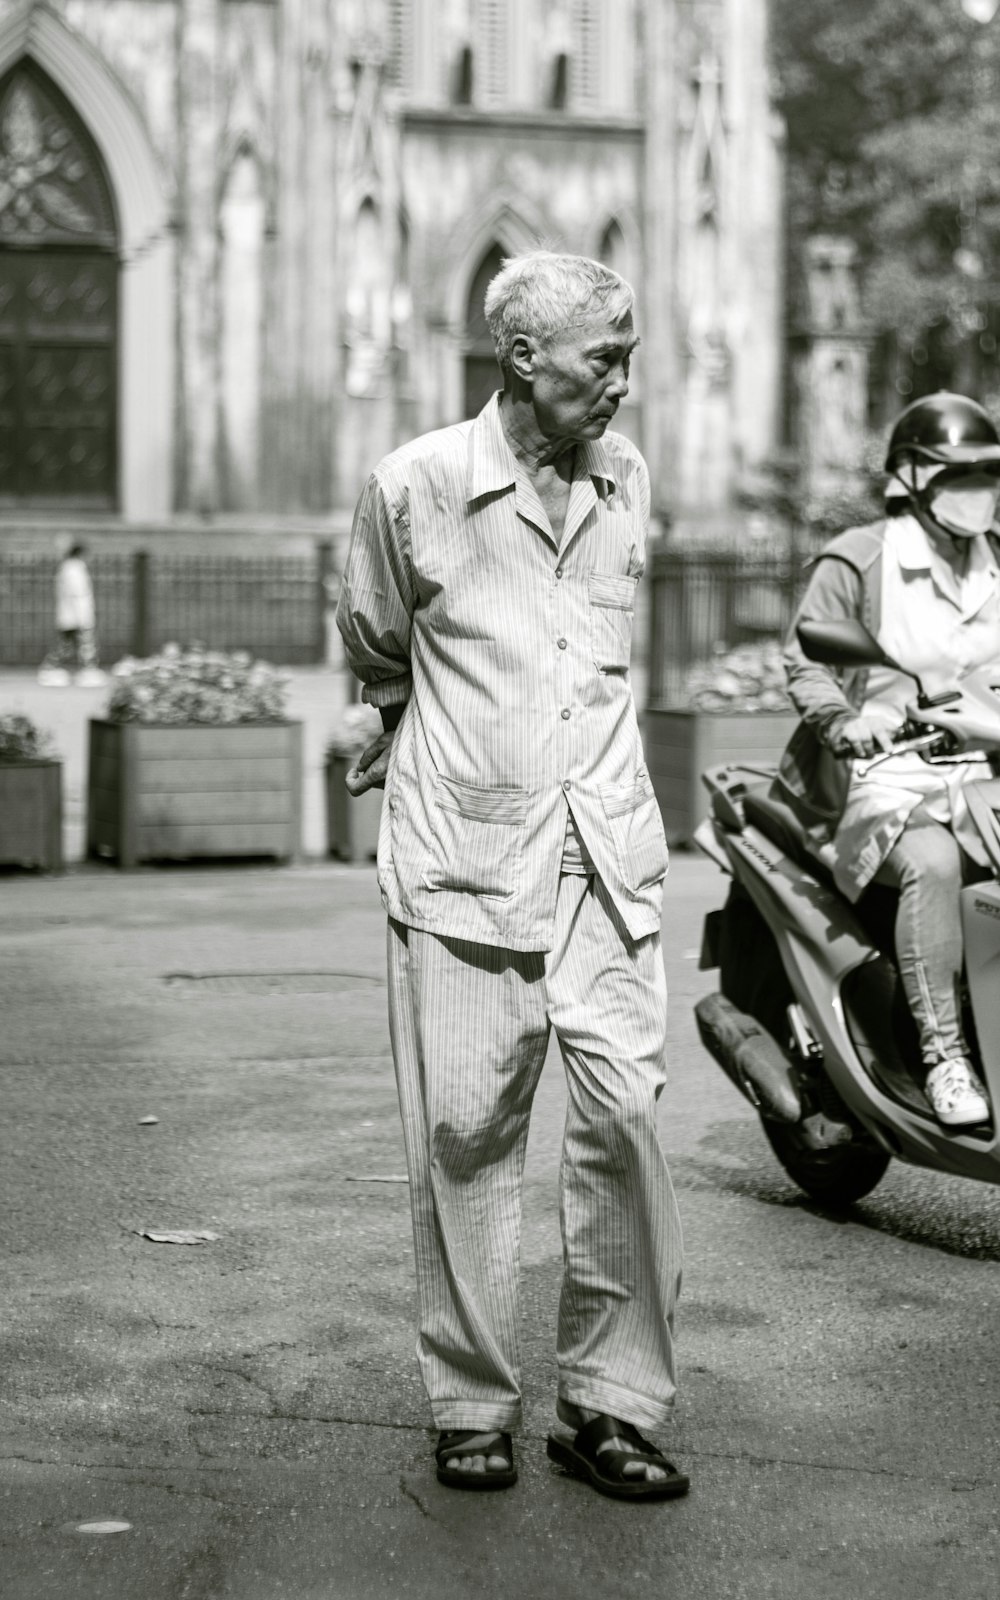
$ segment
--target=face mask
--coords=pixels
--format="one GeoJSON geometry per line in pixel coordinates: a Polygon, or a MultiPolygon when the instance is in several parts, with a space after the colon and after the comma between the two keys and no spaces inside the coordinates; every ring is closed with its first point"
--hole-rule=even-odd
{"type": "Polygon", "coordinates": [[[987,532],[993,521],[1000,492],[1000,483],[981,480],[973,486],[944,486],[932,495],[932,515],[949,531],[969,538],[987,532]]]}

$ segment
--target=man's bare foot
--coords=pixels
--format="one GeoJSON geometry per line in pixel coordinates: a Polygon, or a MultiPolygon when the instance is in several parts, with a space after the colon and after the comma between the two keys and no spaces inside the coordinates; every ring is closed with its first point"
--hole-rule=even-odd
{"type": "Polygon", "coordinates": [[[511,1436],[498,1430],[487,1429],[480,1432],[465,1430],[445,1430],[441,1432],[436,1451],[439,1481],[455,1486],[488,1487],[494,1479],[497,1486],[506,1487],[516,1480],[511,1436]]]}
{"type": "Polygon", "coordinates": [[[463,1448],[468,1450],[469,1454],[463,1453],[460,1457],[452,1459],[451,1465],[462,1471],[480,1472],[509,1470],[509,1461],[505,1455],[484,1453],[496,1441],[497,1433],[487,1431],[467,1443],[463,1448]]]}
{"type": "MultiPolygon", "coordinates": [[[[625,1464],[622,1470],[627,1477],[638,1479],[643,1478],[648,1482],[666,1481],[667,1473],[660,1467],[651,1463],[637,1462],[625,1464]]],[[[636,1446],[624,1437],[616,1436],[601,1443],[596,1451],[598,1455],[608,1450],[614,1450],[636,1455],[636,1446]]],[[[600,1415],[598,1411],[570,1405],[562,1401],[563,1409],[573,1411],[580,1420],[566,1425],[577,1430],[600,1415]]]]}

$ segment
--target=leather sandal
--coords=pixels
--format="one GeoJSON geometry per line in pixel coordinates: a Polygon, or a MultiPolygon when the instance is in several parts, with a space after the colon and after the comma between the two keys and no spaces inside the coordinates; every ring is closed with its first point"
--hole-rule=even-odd
{"type": "Polygon", "coordinates": [[[631,1424],[603,1414],[585,1424],[571,1441],[550,1434],[547,1443],[547,1457],[571,1474],[587,1481],[599,1492],[610,1497],[629,1500],[670,1498],[686,1494],[689,1488],[689,1478],[680,1472],[631,1424]],[[626,1465],[638,1462],[659,1467],[668,1475],[663,1479],[653,1481],[626,1473],[626,1465]],[[599,1446],[615,1438],[627,1439],[635,1448],[633,1452],[608,1449],[599,1452],[599,1446]]]}
{"type": "Polygon", "coordinates": [[[450,1430],[441,1432],[436,1450],[437,1480],[446,1486],[479,1491],[512,1487],[517,1482],[517,1472],[514,1465],[512,1438],[509,1433],[489,1430],[450,1430]],[[449,1465],[452,1460],[472,1455],[503,1455],[509,1464],[506,1470],[492,1470],[488,1467],[481,1472],[449,1465]],[[474,1449],[469,1447],[476,1440],[474,1449]]]}

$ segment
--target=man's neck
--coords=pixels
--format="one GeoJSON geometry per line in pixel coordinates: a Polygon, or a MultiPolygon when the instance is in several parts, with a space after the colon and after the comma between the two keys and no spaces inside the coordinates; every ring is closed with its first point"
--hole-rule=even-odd
{"type": "Polygon", "coordinates": [[[517,401],[506,390],[501,397],[499,415],[506,440],[514,456],[532,478],[566,458],[571,457],[576,441],[571,438],[550,438],[540,430],[533,407],[528,403],[517,401]]]}

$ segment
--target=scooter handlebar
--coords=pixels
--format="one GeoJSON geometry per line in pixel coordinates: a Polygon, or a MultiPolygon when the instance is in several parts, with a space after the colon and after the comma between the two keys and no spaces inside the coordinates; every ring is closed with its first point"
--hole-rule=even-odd
{"type": "Polygon", "coordinates": [[[908,735],[904,727],[899,737],[895,738],[891,750],[882,752],[870,760],[859,762],[856,770],[858,777],[863,778],[876,767],[900,754],[915,752],[934,752],[943,753],[947,750],[951,741],[946,730],[933,729],[916,735],[908,735]]]}

